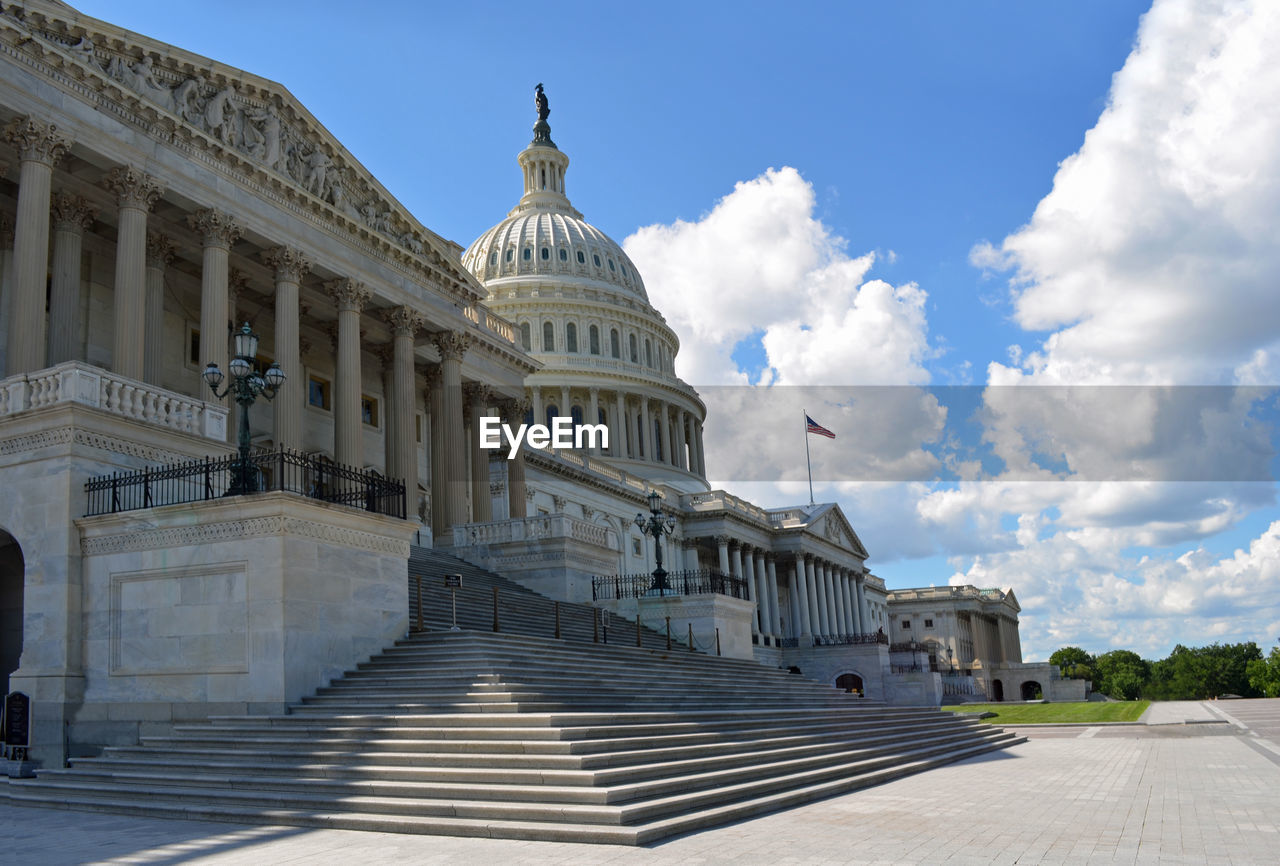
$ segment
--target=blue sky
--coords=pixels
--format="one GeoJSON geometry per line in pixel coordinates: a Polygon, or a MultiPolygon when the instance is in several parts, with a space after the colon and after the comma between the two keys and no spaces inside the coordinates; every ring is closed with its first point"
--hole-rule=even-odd
{"type": "MultiPolygon", "coordinates": [[[[1155,1],[1103,0],[1061,2],[765,3],[380,3],[361,8],[339,3],[146,2],[81,0],[79,10],[284,84],[427,226],[464,246],[503,216],[521,192],[515,155],[531,138],[533,84],[546,84],[554,139],[572,160],[566,187],[577,208],[626,247],[684,345],[677,370],[699,388],[769,381],[781,387],[900,385],[902,400],[867,417],[856,400],[803,404],[840,438],[813,443],[820,498],[840,500],[891,587],[950,582],[1013,586],[1023,603],[1023,644],[1031,658],[1072,642],[1096,651],[1122,646],[1160,657],[1175,643],[1270,639],[1280,632],[1280,514],[1270,480],[1247,482],[1254,458],[1274,468],[1274,402],[1239,402],[1172,422],[1138,399],[1063,416],[1005,386],[1272,385],[1277,379],[1280,325],[1271,309],[1280,274],[1274,225],[1280,224],[1280,128],[1272,118],[1280,87],[1265,45],[1280,34],[1271,3],[1155,1]],[[880,472],[898,483],[858,483],[880,472]],[[914,484],[920,471],[945,483],[914,484]]],[[[798,437],[748,440],[724,413],[707,430],[722,457],[712,474],[741,481],[740,457],[762,451],[779,477],[796,478],[798,437]]],[[[746,482],[731,488],[767,505],[808,499],[802,484],[746,482]]]]}

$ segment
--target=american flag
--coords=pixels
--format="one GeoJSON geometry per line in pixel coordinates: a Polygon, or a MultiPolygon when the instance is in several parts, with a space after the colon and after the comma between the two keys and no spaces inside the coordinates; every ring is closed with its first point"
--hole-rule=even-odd
{"type": "Polygon", "coordinates": [[[834,439],[835,434],[819,424],[806,414],[806,433],[815,434],[834,439]]]}

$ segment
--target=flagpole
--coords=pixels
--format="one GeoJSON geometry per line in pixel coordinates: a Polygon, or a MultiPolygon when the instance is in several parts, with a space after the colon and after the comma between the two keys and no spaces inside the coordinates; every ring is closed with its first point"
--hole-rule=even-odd
{"type": "Polygon", "coordinates": [[[810,493],[810,506],[815,504],[814,498],[810,457],[808,441],[808,421],[807,410],[804,410],[804,422],[805,430],[804,435],[806,447],[806,463],[807,467],[810,493]]]}

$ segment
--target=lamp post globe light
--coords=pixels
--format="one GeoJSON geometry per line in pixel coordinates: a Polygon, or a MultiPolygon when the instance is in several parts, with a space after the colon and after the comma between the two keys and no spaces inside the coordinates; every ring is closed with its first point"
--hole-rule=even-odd
{"type": "Polygon", "coordinates": [[[272,401],[286,380],[286,374],[274,361],[263,374],[258,373],[256,354],[259,339],[247,322],[233,334],[234,356],[228,366],[232,378],[220,393],[219,388],[225,376],[215,363],[209,363],[201,376],[216,398],[221,398],[230,395],[241,408],[239,421],[238,442],[239,459],[236,474],[227,495],[235,495],[254,492],[257,488],[249,457],[250,444],[249,409],[260,395],[272,401]]]}
{"type": "Polygon", "coordinates": [[[661,509],[662,497],[656,490],[652,490],[647,494],[650,516],[646,517],[643,513],[637,513],[634,522],[641,532],[653,536],[655,547],[655,559],[656,567],[652,574],[654,581],[650,589],[662,595],[671,589],[666,579],[667,573],[663,567],[663,559],[661,543],[662,535],[673,533],[676,523],[675,518],[671,516],[664,516],[661,509]]]}

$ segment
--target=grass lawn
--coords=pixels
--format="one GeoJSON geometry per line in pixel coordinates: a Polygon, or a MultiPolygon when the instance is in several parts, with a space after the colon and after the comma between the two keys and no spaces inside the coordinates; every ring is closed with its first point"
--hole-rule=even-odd
{"type": "Polygon", "coordinates": [[[1145,700],[1118,702],[1080,702],[1035,704],[1005,703],[971,704],[945,706],[944,710],[969,713],[992,712],[996,716],[983,720],[989,723],[1008,725],[1035,723],[1079,723],[1136,721],[1151,703],[1145,700]]]}

